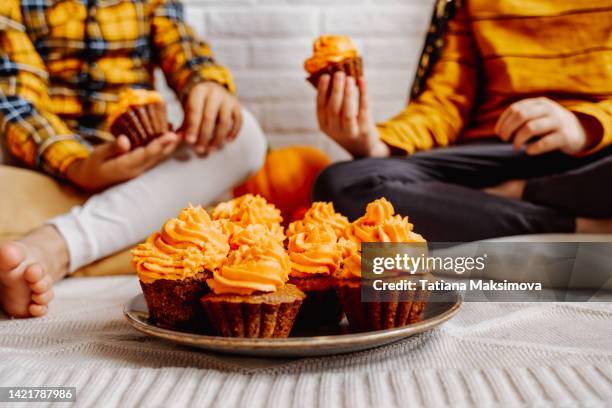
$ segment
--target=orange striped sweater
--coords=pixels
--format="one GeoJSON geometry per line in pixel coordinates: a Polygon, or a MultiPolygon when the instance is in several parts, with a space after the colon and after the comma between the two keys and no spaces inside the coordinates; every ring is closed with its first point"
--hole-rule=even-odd
{"type": "Polygon", "coordinates": [[[409,153],[448,145],[463,140],[494,136],[494,126],[501,113],[512,103],[525,98],[544,96],[552,99],[573,112],[594,117],[601,125],[596,139],[597,144],[590,153],[612,144],[612,0],[561,0],[557,1],[533,0],[463,0],[454,17],[449,23],[441,56],[432,68],[423,90],[400,114],[378,126],[382,140],[409,153]]]}

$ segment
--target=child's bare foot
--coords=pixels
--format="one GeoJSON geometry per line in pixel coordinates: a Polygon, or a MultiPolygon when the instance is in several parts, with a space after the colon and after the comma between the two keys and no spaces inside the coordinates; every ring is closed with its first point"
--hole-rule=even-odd
{"type": "Polygon", "coordinates": [[[16,242],[11,242],[0,245],[0,308],[9,316],[22,318],[42,316],[47,313],[48,305],[53,298],[53,283],[65,276],[68,270],[68,252],[64,240],[53,226],[43,226],[27,235],[16,242]]]}

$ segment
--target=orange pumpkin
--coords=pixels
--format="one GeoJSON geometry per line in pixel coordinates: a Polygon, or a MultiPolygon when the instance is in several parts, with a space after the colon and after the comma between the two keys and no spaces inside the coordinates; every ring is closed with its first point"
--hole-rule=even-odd
{"type": "Polygon", "coordinates": [[[251,178],[242,185],[234,189],[234,196],[237,197],[246,194],[258,194],[280,209],[286,222],[290,221],[297,210],[303,208],[308,208],[311,203],[311,191],[315,180],[319,173],[330,164],[330,159],[321,150],[307,146],[291,146],[270,151],[263,167],[251,178]]]}

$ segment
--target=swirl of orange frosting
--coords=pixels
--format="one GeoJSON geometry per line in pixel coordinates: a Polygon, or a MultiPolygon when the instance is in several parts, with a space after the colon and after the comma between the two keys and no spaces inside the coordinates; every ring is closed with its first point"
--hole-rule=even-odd
{"type": "MultiPolygon", "coordinates": [[[[193,255],[186,255],[186,251],[199,253],[197,271],[214,270],[218,268],[226,257],[229,251],[228,236],[221,231],[217,224],[213,222],[205,210],[201,206],[195,207],[190,205],[179,213],[178,217],[168,220],[163,226],[160,232],[153,234],[144,245],[149,245],[133,253],[134,265],[149,265],[145,268],[137,268],[141,280],[150,282],[161,278],[155,271],[148,273],[154,269],[150,266],[160,259],[160,253],[180,259],[196,260],[193,255]],[[147,259],[147,254],[151,255],[151,259],[147,259]],[[152,252],[144,251],[145,248],[152,252]]],[[[180,279],[183,275],[170,272],[167,277],[162,279],[180,279]]]]}
{"type": "Polygon", "coordinates": [[[384,198],[380,198],[368,204],[366,211],[364,216],[360,218],[357,222],[362,224],[371,225],[375,225],[392,217],[395,213],[394,207],[389,201],[384,198]]]}
{"type": "Polygon", "coordinates": [[[300,277],[305,277],[316,274],[332,275],[338,268],[342,259],[342,247],[338,245],[336,235],[334,231],[330,226],[322,224],[306,224],[304,231],[295,234],[289,239],[288,248],[289,257],[291,261],[291,276],[300,277]]]}
{"type": "Polygon", "coordinates": [[[159,233],[155,233],[148,238],[146,242],[139,245],[132,251],[132,261],[140,280],[144,283],[151,283],[157,280],[163,279],[168,280],[182,280],[194,276],[203,270],[202,266],[205,262],[205,258],[203,253],[195,247],[175,248],[165,244],[161,238],[159,233]]]}
{"type": "Polygon", "coordinates": [[[287,230],[287,235],[290,237],[295,234],[305,230],[306,225],[310,224],[321,225],[329,225],[334,231],[337,237],[343,236],[345,230],[349,224],[349,222],[347,218],[341,214],[337,213],[334,208],[333,203],[314,202],[305,214],[303,219],[290,224],[287,230]]]}
{"type": "Polygon", "coordinates": [[[336,276],[342,279],[361,278],[361,254],[359,251],[355,251],[345,258],[343,266],[338,275],[336,276]]]}
{"type": "Polygon", "coordinates": [[[379,242],[379,227],[381,223],[393,217],[395,211],[392,204],[384,198],[380,198],[368,204],[364,215],[348,226],[345,230],[345,237],[358,243],[365,242],[379,242]]]}
{"type": "Polygon", "coordinates": [[[353,42],[348,36],[336,35],[322,35],[313,43],[313,56],[306,60],[304,64],[304,68],[308,73],[313,74],[321,70],[331,63],[337,63],[349,58],[355,58],[359,55],[357,49],[353,42]]]}
{"type": "Polygon", "coordinates": [[[371,203],[367,206],[365,215],[354,222],[346,229],[347,240],[342,243],[344,250],[344,265],[339,277],[344,278],[361,277],[361,243],[366,242],[381,242],[390,243],[394,242],[413,243],[426,243],[425,239],[420,235],[413,231],[413,225],[408,221],[408,217],[403,217],[399,215],[394,215],[395,211],[391,203],[382,198],[371,203]]]}
{"type": "Polygon", "coordinates": [[[117,104],[112,108],[107,120],[111,124],[131,107],[157,103],[163,103],[163,98],[159,92],[151,90],[127,88],[119,93],[117,104]]]}
{"type": "MultiPolygon", "coordinates": [[[[278,242],[282,242],[285,238],[283,228],[281,224],[283,220],[281,213],[274,205],[268,203],[262,196],[247,194],[227,202],[221,203],[213,210],[213,219],[218,220],[227,220],[241,227],[246,227],[252,224],[261,224],[267,227],[270,232],[278,242]]],[[[233,227],[226,224],[225,228],[229,230],[233,227]]]]}
{"type": "Polygon", "coordinates": [[[408,221],[408,217],[402,217],[399,215],[395,215],[382,223],[381,225],[377,227],[377,234],[378,242],[401,242],[405,243],[416,242],[426,242],[422,236],[413,231],[413,225],[408,221]]]}
{"type": "Polygon", "coordinates": [[[213,273],[213,278],[207,280],[207,284],[215,294],[225,294],[248,295],[258,292],[275,292],[287,282],[290,269],[290,262],[286,251],[280,244],[274,241],[268,240],[253,246],[245,245],[236,250],[231,252],[223,266],[213,273]]]}
{"type": "Polygon", "coordinates": [[[234,231],[230,237],[230,246],[232,249],[236,249],[242,246],[254,246],[259,244],[260,242],[270,240],[277,241],[277,238],[274,233],[269,230],[264,224],[252,224],[245,227],[241,227],[236,224],[233,224],[234,231]]]}

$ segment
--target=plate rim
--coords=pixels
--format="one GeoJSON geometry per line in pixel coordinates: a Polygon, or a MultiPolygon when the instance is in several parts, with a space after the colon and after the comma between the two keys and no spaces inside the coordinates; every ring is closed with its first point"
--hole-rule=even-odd
{"type": "Polygon", "coordinates": [[[449,291],[454,298],[446,303],[452,303],[449,309],[428,319],[408,325],[396,328],[365,332],[304,337],[272,338],[242,338],[215,336],[177,331],[161,328],[142,321],[131,314],[140,312],[130,310],[130,306],[139,298],[144,297],[142,293],[133,297],[125,304],[123,312],[124,316],[130,325],[139,331],[151,336],[183,344],[199,347],[205,346],[209,349],[219,347],[226,351],[228,347],[248,347],[252,349],[285,349],[306,344],[309,348],[322,348],[330,346],[338,347],[354,345],[355,341],[362,342],[370,342],[400,339],[403,333],[407,332],[406,337],[430,330],[449,320],[458,313],[463,303],[461,295],[456,291],[449,291]]]}

